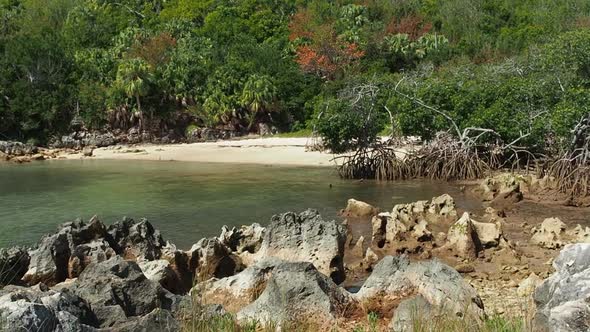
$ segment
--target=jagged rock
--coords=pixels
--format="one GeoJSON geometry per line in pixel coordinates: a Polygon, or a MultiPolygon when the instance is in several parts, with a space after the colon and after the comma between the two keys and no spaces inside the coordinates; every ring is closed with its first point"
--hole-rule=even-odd
{"type": "Polygon", "coordinates": [[[146,278],[152,281],[159,283],[163,287],[168,290],[174,293],[179,293],[183,291],[177,288],[182,288],[176,274],[171,267],[171,263],[166,260],[157,260],[153,261],[143,261],[138,263],[138,264],[146,278]]]}
{"type": "Polygon", "coordinates": [[[1,152],[9,156],[20,156],[31,155],[37,153],[38,149],[34,146],[29,144],[25,144],[20,142],[8,141],[0,141],[0,152],[1,152]]]}
{"type": "Polygon", "coordinates": [[[565,235],[565,231],[566,225],[558,218],[546,218],[538,228],[536,227],[532,229],[533,235],[531,239],[531,243],[535,244],[542,247],[549,249],[554,249],[562,247],[565,243],[562,237],[565,235]]]}
{"type": "Polygon", "coordinates": [[[463,263],[458,265],[454,268],[460,273],[470,273],[475,271],[475,267],[471,264],[463,263]]]}
{"type": "Polygon", "coordinates": [[[354,297],[365,305],[366,309],[386,313],[391,311],[403,299],[418,295],[422,297],[433,307],[455,316],[477,321],[483,320],[484,314],[483,303],[473,287],[466,283],[458,272],[437,260],[423,261],[412,263],[403,255],[398,257],[386,256],[375,266],[372,273],[354,297]]]}
{"type": "Polygon", "coordinates": [[[243,226],[239,229],[235,227],[231,229],[225,226],[222,227],[222,232],[218,239],[233,251],[239,254],[245,251],[252,253],[257,252],[261,245],[265,229],[257,223],[247,226],[243,226]]]}
{"type": "Polygon", "coordinates": [[[116,223],[108,228],[94,216],[88,223],[81,221],[69,222],[60,226],[57,233],[43,237],[38,247],[28,252],[31,258],[28,270],[23,277],[23,281],[29,285],[41,282],[51,285],[64,281],[67,277],[76,278],[90,263],[103,261],[115,255],[122,255],[128,259],[143,259],[152,260],[160,258],[164,242],[159,232],[146,220],[138,222],[126,218],[122,221],[116,223]]]}
{"type": "Polygon", "coordinates": [[[357,218],[370,217],[375,215],[379,212],[378,209],[367,203],[353,199],[349,199],[345,208],[342,213],[344,216],[357,218]]]}
{"type": "Polygon", "coordinates": [[[373,265],[379,261],[379,257],[378,256],[371,248],[367,248],[363,261],[363,265],[367,267],[367,269],[372,269],[373,265]]]}
{"type": "Polygon", "coordinates": [[[581,332],[590,330],[590,244],[575,244],[565,246],[553,263],[556,272],[536,288],[533,296],[536,306],[536,313],[534,319],[534,330],[542,332],[546,331],[581,332]]]}
{"type": "Polygon", "coordinates": [[[345,272],[343,264],[344,248],[346,237],[346,228],[335,221],[324,221],[316,210],[307,210],[299,214],[291,212],[273,216],[270,224],[266,229],[261,247],[255,254],[244,253],[240,256],[247,261],[248,266],[267,257],[275,257],[290,261],[298,261],[311,262],[322,273],[332,278],[335,282],[340,283],[345,279],[345,272]]]}
{"type": "Polygon", "coordinates": [[[566,232],[567,235],[571,238],[572,242],[577,243],[590,243],[590,227],[586,227],[584,228],[580,225],[578,224],[574,229],[566,232]]]}
{"type": "Polygon", "coordinates": [[[395,205],[391,213],[382,213],[373,218],[372,222],[373,230],[372,244],[382,248],[387,246],[392,247],[412,248],[417,249],[423,245],[420,242],[432,241],[433,237],[432,233],[429,228],[429,222],[438,223],[453,220],[456,216],[456,212],[454,199],[447,194],[435,197],[430,201],[418,201],[406,204],[399,204],[395,205]]]}
{"type": "Polygon", "coordinates": [[[416,320],[427,318],[432,319],[435,313],[433,307],[425,298],[420,295],[418,295],[402,301],[394,312],[394,315],[389,325],[390,332],[409,332],[414,331],[414,328],[416,320]]]}
{"type": "Polygon", "coordinates": [[[67,232],[61,232],[59,233],[43,237],[37,249],[35,249],[29,252],[30,258],[29,268],[23,277],[24,282],[31,285],[41,282],[48,284],[53,284],[65,280],[67,276],[67,267],[71,251],[67,232]]]}
{"type": "Polygon", "coordinates": [[[191,296],[197,296],[202,303],[207,304],[221,304],[225,309],[235,313],[258,298],[266,286],[268,280],[272,274],[276,266],[283,264],[287,262],[277,258],[270,257],[250,266],[236,275],[220,279],[214,278],[201,283],[194,287],[191,291],[191,296]]]}
{"type": "Polygon", "coordinates": [[[363,236],[360,236],[353,248],[351,249],[350,253],[355,256],[358,257],[364,257],[364,240],[365,240],[363,236]]]}
{"type": "Polygon", "coordinates": [[[133,219],[126,218],[108,227],[108,232],[117,245],[124,258],[129,259],[137,259],[154,260],[160,258],[162,249],[166,244],[159,231],[155,229],[145,218],[136,223],[133,219]]]}
{"type": "Polygon", "coordinates": [[[85,147],[82,151],[83,156],[88,157],[92,157],[93,155],[94,149],[91,147],[85,147]]]}
{"type": "Polygon", "coordinates": [[[164,289],[157,283],[147,279],[138,265],[134,262],[124,260],[118,255],[106,261],[89,265],[81,274],[76,282],[67,286],[73,293],[85,299],[91,306],[101,327],[109,327],[120,322],[120,318],[126,318],[145,315],[157,308],[172,309],[177,301],[176,297],[164,289]]]}
{"type": "Polygon", "coordinates": [[[517,294],[522,297],[527,297],[532,294],[535,291],[536,287],[540,285],[543,281],[543,280],[534,273],[531,273],[527,278],[520,282],[519,286],[518,284],[517,294]]]}
{"type": "Polygon", "coordinates": [[[483,180],[479,187],[474,190],[482,196],[484,201],[488,201],[512,203],[516,203],[522,200],[523,196],[520,184],[523,180],[523,179],[513,174],[506,173],[508,174],[503,174],[483,180]]]}
{"type": "Polygon", "coordinates": [[[339,287],[330,279],[316,269],[313,264],[305,262],[288,262],[276,266],[261,295],[255,301],[238,312],[237,317],[239,322],[258,321],[262,326],[274,323],[280,325],[285,322],[298,321],[325,323],[332,321],[344,315],[346,310],[354,310],[356,303],[347,291],[339,287]]]}
{"type": "Polygon", "coordinates": [[[24,275],[28,269],[30,257],[27,251],[21,247],[15,247],[7,249],[0,248],[0,287],[13,283],[18,283],[24,275]]]}
{"type": "MultiPolygon", "coordinates": [[[[41,282],[51,285],[65,280],[68,275],[68,266],[72,254],[76,249],[78,245],[91,242],[98,239],[103,238],[107,235],[105,225],[100,222],[95,216],[87,223],[80,221],[66,223],[60,226],[56,234],[44,236],[36,249],[29,251],[30,259],[29,269],[23,277],[23,281],[29,285],[41,282]]],[[[86,251],[80,248],[80,254],[86,251]]]]}
{"type": "Polygon", "coordinates": [[[107,241],[102,239],[98,240],[94,240],[88,243],[77,245],[71,253],[68,263],[68,278],[77,278],[86,267],[92,263],[101,262],[106,260],[116,255],[116,252],[112,249],[107,241]]]}
{"type": "Polygon", "coordinates": [[[213,277],[220,278],[231,276],[242,270],[242,263],[239,257],[233,254],[229,248],[224,245],[216,238],[204,238],[192,247],[188,254],[189,258],[189,267],[196,277],[197,281],[204,281],[213,277]]]}
{"type": "Polygon", "coordinates": [[[182,330],[178,320],[175,318],[169,310],[157,308],[146,315],[139,317],[134,317],[129,319],[123,323],[116,326],[110,330],[114,332],[159,332],[163,331],[170,332],[176,332],[182,330]]]}
{"type": "Polygon", "coordinates": [[[195,270],[191,268],[190,258],[188,253],[177,249],[175,245],[168,243],[161,249],[161,259],[166,260],[169,264],[169,268],[173,274],[170,278],[164,279],[162,286],[168,290],[175,294],[184,294],[190,290],[195,281],[195,270]]]}
{"type": "Polygon", "coordinates": [[[381,213],[372,218],[372,238],[373,244],[377,245],[377,247],[382,248],[389,244],[392,244],[403,239],[403,237],[408,230],[408,227],[399,218],[395,218],[389,213],[381,213]]]}
{"type": "Polygon", "coordinates": [[[476,258],[480,248],[479,239],[472,220],[466,211],[461,218],[454,224],[450,228],[447,234],[447,242],[440,250],[451,250],[459,257],[467,259],[471,259],[476,258]]]}
{"type": "Polygon", "coordinates": [[[457,214],[455,207],[455,201],[451,196],[447,194],[443,194],[443,195],[436,197],[432,199],[429,205],[428,212],[431,214],[437,214],[443,216],[456,216],[457,214]]]}
{"type": "Polygon", "coordinates": [[[493,223],[487,223],[479,222],[472,220],[472,223],[480,243],[484,247],[488,248],[498,246],[503,235],[502,226],[501,222],[493,223]]]}
{"type": "Polygon", "coordinates": [[[425,220],[420,220],[414,227],[411,235],[419,241],[422,242],[428,241],[432,239],[432,234],[428,228],[428,222],[425,220]]]}
{"type": "Polygon", "coordinates": [[[0,329],[4,328],[9,331],[93,331],[93,326],[97,323],[93,313],[85,300],[67,291],[63,292],[59,292],[38,288],[15,288],[4,290],[5,294],[0,297],[0,329]]]}

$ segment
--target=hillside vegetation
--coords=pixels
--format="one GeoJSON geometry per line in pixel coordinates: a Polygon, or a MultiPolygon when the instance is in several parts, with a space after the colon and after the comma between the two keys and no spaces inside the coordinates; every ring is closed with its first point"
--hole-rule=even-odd
{"type": "Polygon", "coordinates": [[[401,134],[428,137],[450,126],[446,118],[417,104],[413,99],[448,113],[461,128],[473,126],[492,128],[507,142],[528,133],[522,141],[539,151],[559,150],[569,143],[569,131],[590,108],[590,3],[583,0],[554,1],[548,0],[376,0],[354,1],[296,0],[114,0],[0,0],[0,139],[15,139],[44,145],[53,135],[64,134],[81,125],[92,130],[127,130],[133,126],[142,131],[183,130],[196,126],[219,127],[244,133],[255,130],[257,122],[270,123],[285,132],[316,128],[336,145],[330,147],[336,151],[351,148],[339,143],[355,139],[358,129],[376,134],[391,124],[401,134]],[[362,113],[350,111],[352,104],[346,90],[365,85],[373,87],[368,109],[376,108],[368,128],[358,118],[362,113]]]}

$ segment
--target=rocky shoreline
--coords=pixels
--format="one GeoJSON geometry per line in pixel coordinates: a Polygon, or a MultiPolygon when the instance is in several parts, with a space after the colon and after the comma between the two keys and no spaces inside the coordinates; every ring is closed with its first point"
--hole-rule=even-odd
{"type": "Polygon", "coordinates": [[[588,228],[572,227],[549,218],[528,232],[527,246],[514,240],[510,222],[511,214],[498,209],[498,205],[519,201],[529,192],[531,181],[518,178],[493,178],[484,180],[475,190],[491,204],[481,216],[457,210],[453,198],[447,195],[396,206],[387,213],[352,198],[342,213],[347,219],[344,223],[324,220],[315,210],[273,216],[266,228],[258,224],[234,228],[223,227],[219,236],[201,239],[188,250],[179,250],[146,220],[136,221],[127,218],[108,226],[94,217],[87,222],[77,221],[61,225],[56,233],[45,236],[35,248],[7,248],[0,251],[0,324],[9,331],[185,331],[187,322],[205,322],[213,317],[229,317],[235,324],[283,327],[293,323],[304,323],[317,329],[328,327],[344,331],[351,330],[371,314],[379,331],[411,331],[417,315],[427,321],[453,319],[477,325],[499,312],[497,306],[511,307],[512,295],[531,306],[528,321],[536,331],[586,331],[590,326],[590,244],[575,242],[588,242],[588,228]],[[371,223],[370,241],[351,231],[350,224],[357,222],[371,223]],[[538,261],[547,257],[554,258],[552,267],[538,261]]]}

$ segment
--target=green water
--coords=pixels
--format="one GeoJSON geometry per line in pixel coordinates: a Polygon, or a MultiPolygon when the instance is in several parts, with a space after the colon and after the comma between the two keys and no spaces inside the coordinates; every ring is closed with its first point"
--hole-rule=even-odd
{"type": "Polygon", "coordinates": [[[107,224],[126,216],[138,219],[144,216],[162,231],[164,238],[185,249],[203,237],[218,235],[222,225],[235,226],[257,222],[265,225],[273,214],[310,208],[318,209],[325,218],[335,219],[339,210],[344,207],[348,198],[356,198],[387,209],[395,203],[426,199],[447,192],[457,197],[459,204],[467,205],[472,204],[459,194],[457,189],[441,183],[419,181],[392,183],[380,183],[372,181],[341,181],[333,168],[322,168],[175,162],[85,160],[40,162],[24,165],[0,164],[0,247],[18,244],[30,245],[37,242],[43,234],[53,232],[59,224],[79,217],[85,220],[96,214],[107,224]]]}

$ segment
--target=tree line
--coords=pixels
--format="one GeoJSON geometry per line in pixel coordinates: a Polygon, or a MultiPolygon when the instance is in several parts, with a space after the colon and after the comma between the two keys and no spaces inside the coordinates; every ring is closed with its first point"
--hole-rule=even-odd
{"type": "Polygon", "coordinates": [[[532,132],[526,142],[542,149],[554,148],[553,142],[565,142],[573,122],[587,111],[590,40],[590,4],[581,0],[556,1],[544,0],[393,0],[335,1],[309,0],[44,0],[0,0],[0,139],[13,139],[43,144],[53,136],[71,131],[72,123],[82,123],[90,130],[126,130],[155,131],[174,126],[181,118],[190,120],[182,125],[216,127],[245,132],[254,131],[258,122],[270,123],[285,131],[315,127],[330,141],[339,142],[334,151],[351,148],[342,142],[354,140],[359,127],[349,99],[343,91],[354,84],[372,82],[382,87],[369,106],[378,105],[371,131],[377,134],[395,120],[395,130],[428,138],[447,125],[442,118],[394,92],[394,87],[452,115],[459,124],[492,127],[507,141],[524,130],[532,132]]]}

